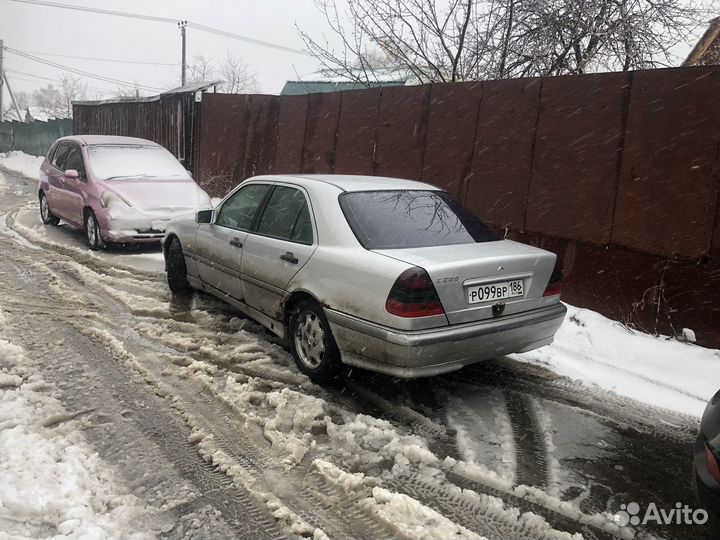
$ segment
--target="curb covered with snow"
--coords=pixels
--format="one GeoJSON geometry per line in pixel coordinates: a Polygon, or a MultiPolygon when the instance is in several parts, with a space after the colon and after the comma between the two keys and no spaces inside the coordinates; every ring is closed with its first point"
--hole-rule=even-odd
{"type": "Polygon", "coordinates": [[[697,417],[701,416],[708,402],[720,387],[720,351],[674,340],[664,336],[657,337],[632,330],[595,312],[567,305],[568,313],[552,345],[525,353],[510,356],[514,359],[543,366],[561,375],[609,390],[626,397],[658,407],[697,417]]]}

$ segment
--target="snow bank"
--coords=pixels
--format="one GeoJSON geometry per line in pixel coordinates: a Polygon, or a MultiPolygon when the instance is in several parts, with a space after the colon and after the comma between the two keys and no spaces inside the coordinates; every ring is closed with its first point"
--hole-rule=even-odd
{"type": "Polygon", "coordinates": [[[657,337],[634,331],[595,312],[568,306],[568,313],[552,345],[526,353],[510,356],[516,360],[542,365],[561,375],[614,391],[618,394],[656,406],[699,417],[710,399],[720,387],[720,351],[674,340],[663,336],[657,337]]]}
{"type": "Polygon", "coordinates": [[[75,415],[69,414],[58,400],[47,392],[51,388],[38,377],[22,349],[0,338],[0,532],[0,538],[27,538],[40,536],[58,538],[152,538],[151,534],[138,531],[136,524],[143,520],[144,509],[133,495],[119,493],[112,471],[104,465],[98,456],[87,444],[72,419],[75,415]]]}
{"type": "Polygon", "coordinates": [[[399,534],[407,537],[421,539],[437,539],[466,538],[483,539],[485,538],[472,532],[457,524],[414,499],[403,494],[394,493],[380,487],[374,487],[372,491],[372,497],[359,502],[369,512],[375,514],[389,525],[396,529],[399,534]]]}
{"type": "Polygon", "coordinates": [[[44,156],[34,156],[26,154],[21,151],[11,151],[6,153],[0,153],[0,165],[7,169],[18,173],[30,179],[38,179],[40,167],[44,160],[44,156]]]}

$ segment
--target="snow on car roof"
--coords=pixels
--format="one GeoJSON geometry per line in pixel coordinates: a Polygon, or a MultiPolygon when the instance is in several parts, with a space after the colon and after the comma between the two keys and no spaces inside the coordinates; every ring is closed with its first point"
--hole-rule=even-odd
{"type": "Polygon", "coordinates": [[[113,145],[148,145],[157,146],[157,143],[144,139],[132,137],[99,135],[74,135],[72,136],[64,137],[63,140],[72,140],[83,143],[87,145],[98,145],[102,144],[113,145]]]}

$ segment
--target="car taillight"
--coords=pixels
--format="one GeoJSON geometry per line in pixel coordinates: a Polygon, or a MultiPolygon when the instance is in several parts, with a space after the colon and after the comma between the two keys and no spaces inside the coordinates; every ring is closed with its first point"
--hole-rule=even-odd
{"type": "Polygon", "coordinates": [[[720,483],[720,466],[712,451],[706,443],[705,447],[706,461],[708,469],[711,475],[720,483]]]}
{"type": "Polygon", "coordinates": [[[556,264],[552,274],[544,292],[543,296],[547,297],[561,294],[561,286],[563,274],[561,268],[556,264]]]}
{"type": "Polygon", "coordinates": [[[405,271],[398,277],[390,291],[386,303],[386,309],[389,313],[401,317],[410,318],[444,314],[444,310],[432,281],[424,268],[414,267],[405,271]]]}

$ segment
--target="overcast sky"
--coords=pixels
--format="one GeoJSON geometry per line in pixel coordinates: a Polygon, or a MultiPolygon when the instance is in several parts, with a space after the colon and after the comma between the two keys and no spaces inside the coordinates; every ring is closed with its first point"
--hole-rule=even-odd
{"type": "MultiPolygon", "coordinates": [[[[0,37],[6,46],[33,54],[53,62],[112,78],[164,89],[180,85],[180,32],[175,25],[0,0],[0,37]],[[49,55],[44,53],[127,60],[178,64],[174,66],[159,66],[115,63],[49,55]]],[[[305,48],[295,24],[318,35],[323,33],[325,27],[311,0],[106,0],[102,1],[76,0],[55,0],[56,2],[186,20],[297,49],[305,48]]],[[[285,81],[314,72],[318,67],[317,61],[309,57],[250,44],[187,28],[188,63],[197,54],[221,61],[228,51],[246,61],[256,73],[260,89],[264,93],[279,93],[285,81]]],[[[63,71],[5,52],[5,66],[14,91],[31,91],[52,82],[35,77],[42,77],[55,80],[62,76],[63,71]]],[[[111,95],[119,85],[87,79],[90,94],[111,95]]]]}
{"type": "MultiPolygon", "coordinates": [[[[175,23],[162,23],[0,0],[0,37],[6,46],[67,66],[124,81],[164,89],[180,86],[180,32],[175,23]],[[131,64],[73,58],[67,56],[102,58],[176,64],[171,66],[131,64]]],[[[328,29],[311,0],[54,0],[55,2],[186,20],[296,49],[305,48],[295,24],[317,37],[322,37],[328,29]]],[[[188,64],[198,54],[222,62],[228,51],[247,62],[256,74],[260,92],[278,94],[286,81],[309,75],[319,69],[318,61],[305,55],[280,51],[187,28],[188,64]]],[[[13,89],[28,92],[58,80],[65,71],[5,52],[5,67],[13,89]]],[[[119,85],[85,78],[91,98],[113,95],[119,85]]],[[[677,56],[684,57],[690,49],[689,44],[676,48],[677,56]]],[[[156,94],[155,90],[142,90],[143,95],[156,94]]]]}

